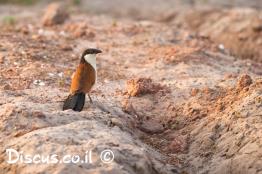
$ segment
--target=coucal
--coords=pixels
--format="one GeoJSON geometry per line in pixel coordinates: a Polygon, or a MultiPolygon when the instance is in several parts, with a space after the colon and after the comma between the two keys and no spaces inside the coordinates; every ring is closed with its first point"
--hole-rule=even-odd
{"type": "Polygon", "coordinates": [[[92,100],[89,94],[90,91],[96,81],[97,72],[96,69],[96,54],[100,53],[103,51],[97,49],[91,48],[87,48],[83,53],[81,57],[80,63],[77,68],[72,78],[71,86],[70,90],[70,94],[64,102],[63,109],[64,110],[66,110],[71,109],[75,111],[82,111],[83,108],[85,103],[85,95],[88,94],[89,99],[92,104],[92,100]]]}

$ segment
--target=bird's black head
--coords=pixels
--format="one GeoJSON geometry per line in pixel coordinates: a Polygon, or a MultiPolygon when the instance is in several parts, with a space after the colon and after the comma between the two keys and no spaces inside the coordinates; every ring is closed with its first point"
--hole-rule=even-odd
{"type": "Polygon", "coordinates": [[[96,55],[96,54],[101,53],[102,53],[102,51],[98,49],[93,48],[90,48],[86,49],[83,53],[80,61],[81,63],[88,62],[90,63],[91,60],[92,62],[94,58],[95,61],[96,55]]]}
{"type": "Polygon", "coordinates": [[[88,54],[95,54],[102,53],[102,51],[98,49],[93,48],[89,48],[87,49],[83,52],[82,57],[83,57],[88,54]]]}

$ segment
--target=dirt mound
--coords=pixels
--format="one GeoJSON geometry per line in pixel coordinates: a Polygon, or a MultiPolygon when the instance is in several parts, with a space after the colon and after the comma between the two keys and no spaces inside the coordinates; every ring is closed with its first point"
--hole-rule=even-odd
{"type": "Polygon", "coordinates": [[[219,44],[223,44],[223,49],[229,50],[235,56],[262,62],[261,61],[262,53],[261,49],[262,43],[262,28],[261,12],[251,9],[235,9],[225,10],[209,9],[207,10],[200,10],[192,11],[187,14],[183,18],[191,29],[197,32],[200,36],[208,37],[219,45],[219,44]]]}
{"type": "Polygon", "coordinates": [[[164,89],[164,87],[159,84],[154,83],[153,84],[152,79],[148,78],[138,78],[136,79],[132,79],[127,81],[127,91],[128,95],[133,96],[140,96],[145,94],[149,94],[156,93],[159,91],[164,89]]]}
{"type": "Polygon", "coordinates": [[[163,153],[169,156],[176,155],[172,159],[173,163],[181,165],[187,172],[192,173],[255,173],[259,170],[262,163],[260,159],[260,145],[262,136],[262,132],[257,130],[261,123],[261,101],[262,87],[261,79],[256,80],[252,85],[250,82],[250,77],[246,75],[242,75],[239,80],[235,79],[235,84],[230,88],[199,88],[197,94],[190,97],[184,103],[179,104],[170,97],[167,97],[163,100],[155,96],[153,97],[129,99],[132,104],[132,108],[133,112],[128,113],[138,116],[141,122],[146,122],[149,120],[157,121],[165,128],[158,132],[159,128],[151,126],[155,131],[147,131],[140,129],[148,134],[143,136],[143,140],[163,153]],[[234,166],[238,166],[237,169],[232,167],[234,166]]]}
{"type": "Polygon", "coordinates": [[[50,26],[58,24],[60,24],[64,23],[67,18],[68,20],[69,15],[66,11],[65,7],[58,3],[53,3],[48,6],[44,15],[42,19],[42,24],[45,26],[50,26]]]}

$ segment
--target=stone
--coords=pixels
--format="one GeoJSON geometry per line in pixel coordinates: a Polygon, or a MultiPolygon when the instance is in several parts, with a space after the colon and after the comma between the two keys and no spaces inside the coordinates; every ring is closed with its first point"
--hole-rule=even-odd
{"type": "Polygon", "coordinates": [[[69,16],[65,9],[61,4],[57,3],[51,3],[47,8],[45,13],[42,19],[42,24],[45,26],[50,26],[64,23],[67,18],[68,20],[69,16]]]}
{"type": "Polygon", "coordinates": [[[173,139],[168,147],[169,150],[175,153],[182,152],[186,150],[187,146],[186,138],[185,138],[178,136],[177,137],[173,139]]]}
{"type": "Polygon", "coordinates": [[[195,96],[199,93],[199,89],[195,88],[193,88],[190,93],[192,95],[190,96],[195,96]]]}
{"type": "Polygon", "coordinates": [[[132,79],[127,81],[127,93],[131,96],[140,96],[146,94],[151,94],[156,93],[164,88],[159,84],[153,83],[152,79],[148,78],[135,78],[137,79],[132,79]]]}
{"type": "Polygon", "coordinates": [[[164,131],[164,127],[158,122],[154,120],[148,120],[144,122],[140,125],[140,130],[142,130],[142,131],[147,133],[154,134],[162,133],[164,131]]]}
{"type": "Polygon", "coordinates": [[[237,87],[241,89],[242,89],[251,85],[253,81],[251,77],[249,75],[245,74],[243,75],[239,78],[239,79],[237,83],[237,87]]]}

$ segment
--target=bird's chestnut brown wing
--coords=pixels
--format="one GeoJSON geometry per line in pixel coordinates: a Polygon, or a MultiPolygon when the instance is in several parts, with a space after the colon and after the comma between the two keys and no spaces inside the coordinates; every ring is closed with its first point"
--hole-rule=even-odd
{"type": "Polygon", "coordinates": [[[96,78],[96,72],[95,70],[90,64],[86,63],[81,63],[78,67],[76,71],[72,80],[71,86],[70,93],[81,92],[88,93],[91,89],[94,84],[95,84],[96,78]]]}
{"type": "Polygon", "coordinates": [[[94,85],[96,81],[96,70],[89,64],[87,62],[85,67],[84,65],[85,69],[85,73],[86,75],[83,79],[84,84],[85,82],[84,92],[87,93],[89,92],[94,85]]]}

